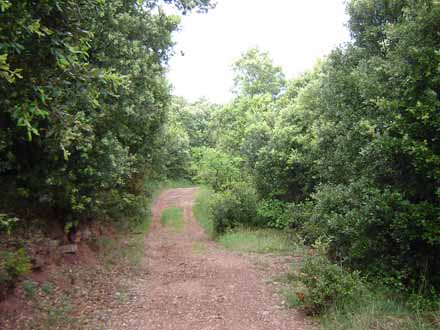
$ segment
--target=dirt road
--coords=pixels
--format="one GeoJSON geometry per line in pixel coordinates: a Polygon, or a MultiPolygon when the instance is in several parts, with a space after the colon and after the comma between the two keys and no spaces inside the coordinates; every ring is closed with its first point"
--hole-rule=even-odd
{"type": "MultiPolygon", "coordinates": [[[[187,188],[170,190],[161,194],[153,206],[153,223],[146,243],[149,274],[142,280],[137,279],[132,289],[137,292],[133,303],[129,304],[125,311],[112,314],[109,329],[152,330],[298,330],[307,329],[303,316],[293,310],[289,310],[280,306],[282,297],[276,293],[274,287],[266,283],[268,276],[267,270],[263,270],[248,256],[226,251],[210,241],[195,220],[192,209],[194,202],[197,188],[187,188]],[[183,231],[176,232],[161,224],[160,219],[163,209],[173,206],[183,208],[185,225],[183,231]]],[[[274,268],[280,267],[274,258],[274,268]]]]}

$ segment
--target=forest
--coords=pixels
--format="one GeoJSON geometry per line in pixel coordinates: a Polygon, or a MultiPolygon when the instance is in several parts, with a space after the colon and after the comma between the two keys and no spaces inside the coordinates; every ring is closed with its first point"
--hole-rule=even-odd
{"type": "Polygon", "coordinates": [[[226,233],[247,228],[262,228],[288,233],[289,239],[307,246],[310,251],[294,281],[303,285],[297,303],[314,315],[356,314],[366,301],[390,299],[413,315],[413,322],[381,321],[382,326],[328,325],[325,329],[434,329],[440,324],[440,4],[433,0],[348,0],[346,6],[351,41],[337,47],[310,70],[294,78],[287,77],[266,50],[250,48],[232,66],[234,74],[234,99],[227,104],[217,104],[205,99],[193,103],[174,95],[165,75],[168,61],[173,54],[172,32],[179,28],[179,15],[216,10],[210,0],[102,0],[84,1],[62,0],[0,0],[0,240],[0,290],[13,286],[19,277],[31,269],[26,247],[16,235],[27,235],[33,226],[58,226],[68,238],[84,225],[96,222],[110,226],[123,222],[129,226],[143,221],[155,183],[171,179],[185,179],[203,187],[210,194],[206,202],[207,215],[212,223],[211,236],[216,240],[226,233]],[[174,7],[179,14],[169,15],[161,8],[165,4],[174,7]]]}

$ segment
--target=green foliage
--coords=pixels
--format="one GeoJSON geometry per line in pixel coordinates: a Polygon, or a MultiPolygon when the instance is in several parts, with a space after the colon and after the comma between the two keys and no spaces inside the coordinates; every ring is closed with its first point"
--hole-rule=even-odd
{"type": "Polygon", "coordinates": [[[268,124],[272,124],[272,128],[267,134],[269,138],[254,153],[254,172],[256,188],[262,195],[290,201],[300,201],[313,191],[316,184],[316,178],[317,174],[315,169],[316,145],[316,137],[313,129],[316,109],[320,106],[316,98],[320,94],[319,78],[319,66],[314,71],[306,74],[290,83],[296,88],[291,87],[280,98],[276,104],[276,112],[268,120],[268,124]]]}
{"type": "Polygon", "coordinates": [[[349,266],[359,269],[393,285],[400,285],[404,284],[410,287],[418,286],[420,290],[429,292],[432,284],[438,282],[437,273],[433,271],[438,267],[436,253],[440,247],[434,237],[438,237],[435,233],[438,229],[432,227],[427,220],[434,216],[435,211],[425,204],[417,205],[411,203],[400,194],[389,190],[381,191],[368,181],[360,181],[349,185],[323,186],[312,196],[312,201],[294,207],[294,221],[293,226],[299,228],[306,240],[312,242],[323,236],[330,238],[329,251],[331,257],[349,266]]]}
{"type": "Polygon", "coordinates": [[[190,148],[210,147],[214,147],[215,143],[211,129],[212,119],[220,109],[220,105],[213,104],[204,99],[191,103],[186,102],[184,99],[173,97],[173,109],[176,120],[179,124],[183,126],[188,136],[190,148]]]}
{"type": "Polygon", "coordinates": [[[436,330],[440,325],[439,308],[430,311],[426,311],[411,308],[404,303],[401,299],[391,296],[384,290],[380,288],[370,288],[350,303],[337,303],[326,311],[319,319],[323,330],[368,330],[372,329],[393,330],[436,330]]]}
{"type": "Polygon", "coordinates": [[[235,229],[224,234],[218,239],[219,243],[228,249],[243,252],[265,253],[288,254],[296,252],[299,247],[291,241],[285,232],[279,230],[271,229],[235,228],[235,229]]]}
{"type": "Polygon", "coordinates": [[[170,208],[166,208],[163,212],[161,218],[161,223],[170,227],[173,231],[178,232],[182,230],[184,225],[183,213],[183,209],[181,208],[172,207],[170,208]]]}
{"type": "Polygon", "coordinates": [[[286,228],[291,221],[291,216],[292,216],[284,202],[274,199],[268,199],[266,200],[259,200],[257,207],[257,216],[261,219],[260,222],[265,226],[273,228],[282,229],[286,228]]]}
{"type": "MultiPolygon", "coordinates": [[[[154,176],[165,168],[175,176],[184,172],[189,153],[187,135],[173,120],[162,130],[170,102],[169,87],[165,77],[167,63],[172,51],[172,32],[177,29],[179,17],[165,14],[160,1],[133,1],[113,0],[73,1],[0,1],[0,175],[4,198],[17,205],[25,204],[27,208],[48,210],[56,218],[68,224],[88,218],[107,218],[130,212],[137,207],[143,181],[154,176]],[[167,142],[164,149],[162,138],[167,142]]],[[[205,11],[212,6],[209,1],[166,0],[168,4],[176,6],[182,13],[194,10],[205,11]]]]}
{"type": "Polygon", "coordinates": [[[31,280],[24,280],[22,284],[24,293],[25,293],[26,298],[30,299],[34,299],[35,298],[37,293],[38,287],[37,283],[31,280]]]}
{"type": "Polygon", "coordinates": [[[305,308],[312,313],[319,313],[337,302],[348,303],[360,295],[363,289],[363,285],[358,273],[355,272],[351,273],[340,266],[329,261],[327,257],[322,255],[307,257],[298,275],[298,279],[307,289],[305,293],[298,293],[301,297],[305,308]]]}
{"type": "Polygon", "coordinates": [[[229,229],[231,229],[237,226],[254,226],[258,225],[258,220],[256,212],[257,202],[257,196],[255,191],[249,184],[242,182],[234,184],[230,189],[215,194],[210,203],[210,217],[213,223],[213,229],[214,235],[224,234],[229,229]]]}
{"type": "MultiPolygon", "coordinates": [[[[440,7],[432,1],[398,1],[354,0],[348,2],[349,24],[353,41],[334,50],[326,60],[317,64],[315,69],[286,83],[279,68],[274,66],[267,53],[252,48],[234,64],[236,99],[219,110],[210,118],[216,144],[214,152],[210,151],[219,162],[207,161],[203,170],[197,169],[198,174],[205,173],[204,182],[212,185],[217,174],[211,170],[242,174],[233,178],[220,179],[226,184],[215,184],[217,191],[227,189],[231,182],[247,181],[255,186],[260,198],[256,212],[262,225],[297,228],[310,244],[320,237],[330,238],[329,254],[332,259],[400,289],[428,294],[440,288],[440,264],[436,255],[439,250],[440,227],[438,221],[440,214],[440,151],[438,142],[440,126],[440,82],[438,72],[440,65],[438,34],[440,30],[440,7]],[[235,156],[241,160],[231,166],[222,159],[235,156]]],[[[219,207],[213,207],[214,222],[221,232],[233,225],[231,219],[240,217],[231,214],[233,207],[238,207],[233,194],[228,191],[214,198],[219,207]]]]}
{"type": "Polygon", "coordinates": [[[232,186],[235,182],[239,182],[241,179],[240,166],[241,159],[227,154],[216,149],[208,148],[197,148],[193,150],[193,170],[196,174],[194,178],[197,182],[211,186],[215,191],[219,191],[227,189],[232,186]]]}
{"type": "Polygon", "coordinates": [[[275,97],[281,92],[285,84],[285,80],[284,75],[280,67],[274,66],[267,52],[263,52],[257,48],[252,48],[245,52],[238,61],[234,63],[233,68],[235,75],[234,81],[235,85],[235,92],[238,94],[252,96],[264,94],[268,94],[275,97]]]}
{"type": "Polygon", "coordinates": [[[9,216],[6,214],[0,214],[0,232],[5,232],[9,235],[10,235],[13,229],[19,220],[17,217],[13,217],[9,216]]]}
{"type": "Polygon", "coordinates": [[[31,261],[29,257],[25,248],[20,248],[15,251],[7,251],[1,252],[0,257],[0,284],[13,285],[15,280],[19,276],[30,272],[31,268],[31,261]]]}
{"type": "Polygon", "coordinates": [[[190,140],[187,131],[177,120],[174,113],[171,113],[169,118],[164,127],[161,136],[161,140],[162,150],[159,159],[163,160],[160,165],[161,173],[166,175],[169,178],[175,179],[180,178],[188,178],[191,158],[190,151],[190,140]]]}
{"type": "MultiPolygon", "coordinates": [[[[257,209],[259,221],[272,226],[297,228],[310,244],[320,237],[330,238],[329,255],[331,259],[400,289],[429,294],[440,289],[440,264],[438,260],[440,229],[438,221],[440,214],[440,156],[439,139],[440,123],[439,56],[440,6],[434,1],[398,1],[348,0],[349,28],[354,40],[337,48],[312,70],[286,83],[279,68],[274,66],[267,53],[252,48],[234,64],[236,98],[209,118],[215,141],[216,158],[236,157],[240,159],[231,170],[228,164],[219,164],[228,173],[241,173],[241,177],[221,180],[227,184],[216,186],[216,190],[227,190],[214,198],[219,207],[213,207],[214,222],[221,232],[234,224],[230,219],[240,218],[232,208],[238,206],[232,193],[226,189],[230,182],[246,181],[255,186],[260,200],[257,209]]],[[[204,182],[211,184],[216,174],[206,168],[215,169],[214,160],[206,162],[204,182]]]]}
{"type": "Polygon", "coordinates": [[[195,204],[193,208],[194,214],[196,218],[199,223],[203,228],[205,232],[209,237],[213,237],[214,235],[213,223],[212,219],[210,215],[209,205],[214,193],[214,192],[209,189],[203,186],[198,192],[195,204]]]}

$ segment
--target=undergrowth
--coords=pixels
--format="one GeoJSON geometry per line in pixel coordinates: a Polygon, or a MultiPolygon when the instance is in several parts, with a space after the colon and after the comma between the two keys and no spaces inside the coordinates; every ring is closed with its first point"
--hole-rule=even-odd
{"type": "Polygon", "coordinates": [[[218,238],[218,242],[226,248],[230,250],[245,252],[266,253],[287,254],[291,254],[301,247],[290,240],[288,234],[280,230],[274,229],[265,229],[243,228],[235,228],[235,229],[227,232],[218,238]]]}
{"type": "Polygon", "coordinates": [[[145,182],[145,191],[149,194],[144,196],[136,217],[125,221],[116,221],[112,227],[115,231],[114,235],[98,237],[93,244],[103,258],[104,264],[107,268],[111,268],[117,265],[129,266],[133,270],[137,270],[145,254],[144,244],[144,240],[149,230],[152,217],[151,208],[154,201],[164,190],[175,188],[184,188],[192,185],[188,180],[169,180],[161,182],[151,181],[145,182]]]}
{"type": "Polygon", "coordinates": [[[195,216],[197,220],[204,230],[207,235],[212,238],[214,234],[213,222],[209,214],[209,201],[211,200],[214,193],[209,189],[205,187],[200,187],[193,210],[195,216]]]}
{"type": "Polygon", "coordinates": [[[163,210],[161,218],[161,222],[176,232],[180,232],[183,228],[184,227],[183,216],[183,208],[171,207],[164,210],[163,210]]]}
{"type": "Polygon", "coordinates": [[[282,293],[287,307],[294,308],[300,308],[313,315],[317,321],[317,328],[324,330],[435,330],[440,329],[440,306],[433,303],[429,308],[420,302],[412,303],[408,297],[402,297],[387,289],[374,285],[362,278],[360,274],[346,269],[341,266],[330,261],[327,257],[328,242],[318,240],[312,248],[307,248],[298,240],[293,239],[289,234],[284,231],[272,229],[262,229],[239,226],[229,230],[219,236],[214,234],[213,220],[210,215],[209,205],[214,193],[205,187],[199,190],[194,211],[197,219],[207,234],[214,238],[227,249],[244,252],[292,254],[303,257],[301,262],[296,261],[292,268],[292,272],[285,277],[282,293]]]}
{"type": "Polygon", "coordinates": [[[194,213],[197,220],[209,237],[213,238],[226,248],[232,250],[242,252],[269,253],[285,254],[296,253],[296,251],[303,249],[302,245],[291,238],[285,231],[274,229],[267,229],[238,226],[219,235],[214,229],[214,222],[212,218],[209,206],[215,193],[207,187],[201,187],[198,193],[194,208],[194,213]]]}
{"type": "Polygon", "coordinates": [[[440,328],[440,303],[435,301],[429,301],[421,296],[407,297],[383,286],[375,285],[361,277],[359,272],[352,272],[341,266],[330,261],[326,256],[326,247],[318,242],[303,259],[300,265],[296,264],[287,278],[290,287],[282,292],[289,307],[300,308],[315,316],[319,324],[319,329],[324,330],[436,330],[440,328]]]}

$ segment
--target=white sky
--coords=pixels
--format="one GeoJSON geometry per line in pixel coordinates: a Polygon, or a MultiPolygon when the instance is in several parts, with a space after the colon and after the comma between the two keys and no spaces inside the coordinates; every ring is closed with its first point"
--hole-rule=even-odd
{"type": "Polygon", "coordinates": [[[258,46],[263,50],[268,51],[276,64],[281,65],[286,76],[290,78],[312,67],[318,58],[325,56],[333,48],[341,43],[349,40],[349,34],[344,25],[346,20],[344,0],[217,0],[217,7],[206,14],[194,14],[182,18],[181,31],[175,34],[176,53],[170,62],[168,77],[174,87],[174,94],[193,101],[204,96],[214,102],[224,103],[230,100],[233,79],[231,66],[249,47],[258,46]]]}

